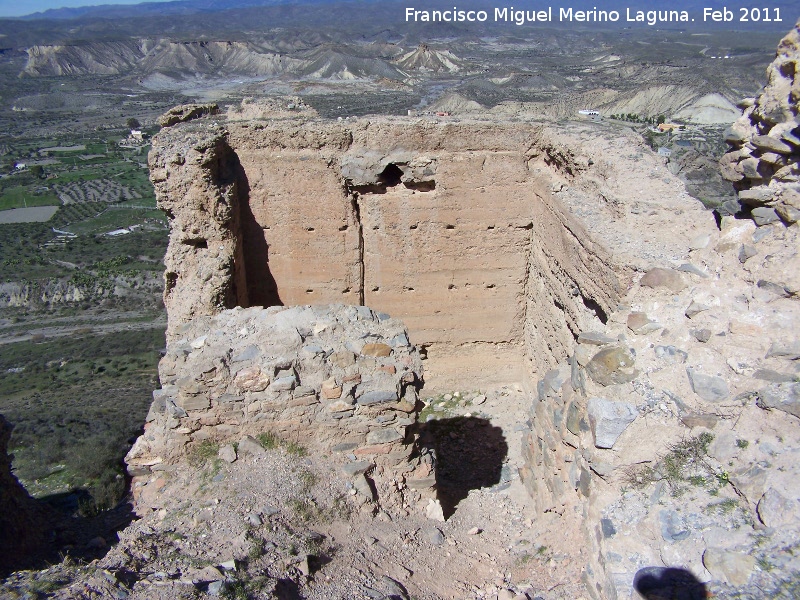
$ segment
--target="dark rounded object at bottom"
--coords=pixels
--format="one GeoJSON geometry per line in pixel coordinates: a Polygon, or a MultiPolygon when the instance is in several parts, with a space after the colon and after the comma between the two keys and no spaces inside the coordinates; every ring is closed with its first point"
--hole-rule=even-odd
{"type": "Polygon", "coordinates": [[[642,568],[636,573],[633,583],[635,589],[645,600],[706,600],[708,596],[705,584],[701,583],[692,573],[684,569],[661,567],[653,567],[642,568]]]}

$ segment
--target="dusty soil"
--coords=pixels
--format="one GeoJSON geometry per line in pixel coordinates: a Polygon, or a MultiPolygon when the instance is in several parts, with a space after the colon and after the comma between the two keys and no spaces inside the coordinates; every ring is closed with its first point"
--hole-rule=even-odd
{"type": "MultiPolygon", "coordinates": [[[[276,447],[258,458],[241,453],[232,464],[201,448],[188,456],[187,462],[161,477],[156,508],[119,533],[120,542],[109,549],[107,556],[84,565],[66,562],[41,572],[24,572],[7,581],[1,591],[9,597],[53,581],[81,580],[55,594],[61,598],[116,598],[124,586],[132,598],[195,598],[198,590],[246,593],[251,598],[382,598],[387,596],[426,599],[451,598],[519,598],[581,598],[580,570],[585,563],[580,544],[573,544],[574,554],[553,550],[570,547],[564,539],[565,524],[573,516],[549,514],[535,516],[519,477],[521,437],[531,400],[509,349],[499,352],[488,370],[483,353],[483,373],[491,372],[491,387],[477,389],[483,378],[478,358],[433,355],[424,363],[429,372],[422,396],[426,405],[420,420],[425,422],[423,436],[433,437],[438,457],[437,483],[446,521],[425,517],[427,500],[411,501],[400,514],[391,515],[353,489],[352,479],[332,464],[331,457],[305,457],[293,447],[276,447]],[[218,566],[235,560],[236,570],[218,566]]],[[[115,536],[95,530],[96,537],[76,540],[88,558],[98,555],[115,536]]]]}

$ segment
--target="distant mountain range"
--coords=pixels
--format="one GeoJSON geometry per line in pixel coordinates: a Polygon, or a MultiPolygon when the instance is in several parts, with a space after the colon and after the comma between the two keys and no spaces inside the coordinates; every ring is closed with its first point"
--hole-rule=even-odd
{"type": "MultiPolygon", "coordinates": [[[[800,15],[796,0],[774,0],[769,3],[767,16],[773,19],[777,8],[782,18],[781,22],[765,21],[761,15],[758,21],[742,21],[740,8],[758,8],[737,0],[727,2],[720,0],[675,0],[668,5],[658,0],[632,0],[623,4],[618,1],[577,0],[566,2],[550,2],[526,0],[514,2],[494,2],[471,0],[460,2],[441,0],[418,2],[407,0],[402,6],[428,10],[441,9],[451,9],[455,5],[460,9],[483,9],[491,12],[496,8],[513,7],[524,10],[542,10],[551,6],[556,13],[560,7],[572,7],[575,11],[616,10],[622,14],[622,19],[616,25],[625,26],[625,11],[687,10],[697,20],[686,27],[706,27],[736,29],[776,30],[789,28],[800,15]],[[733,21],[698,23],[706,7],[721,10],[725,7],[733,13],[733,21]]],[[[104,5],[53,9],[24,16],[21,20],[50,20],[144,18],[158,16],[182,16],[293,5],[317,5],[336,4],[337,0],[176,0],[171,2],[144,2],[139,4],[117,5],[112,4],[104,5]]],[[[370,11],[383,11],[383,6],[399,4],[394,2],[382,2],[378,0],[360,0],[358,4],[369,5],[370,11]]],[[[403,14],[403,10],[397,10],[398,17],[403,14]]]]}
{"type": "Polygon", "coordinates": [[[291,0],[178,0],[170,2],[146,2],[125,5],[111,4],[77,7],[66,7],[33,13],[19,18],[24,20],[43,19],[75,19],[84,17],[95,18],[142,17],[157,15],[173,15],[190,14],[204,12],[215,12],[257,7],[274,6],[283,4],[312,3],[322,2],[326,0],[303,0],[299,2],[291,0]]]}

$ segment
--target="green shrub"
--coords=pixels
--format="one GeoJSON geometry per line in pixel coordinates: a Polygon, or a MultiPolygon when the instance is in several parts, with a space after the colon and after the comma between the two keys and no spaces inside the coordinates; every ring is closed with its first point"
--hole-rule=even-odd
{"type": "Polygon", "coordinates": [[[202,466],[217,457],[219,450],[219,444],[210,440],[203,440],[200,444],[196,445],[189,453],[187,457],[189,464],[195,467],[202,466]]]}
{"type": "Polygon", "coordinates": [[[256,437],[259,442],[264,449],[270,450],[283,447],[286,452],[293,455],[301,457],[307,456],[308,452],[305,447],[295,442],[291,441],[282,440],[279,436],[272,432],[267,431],[259,434],[256,437]]]}
{"type": "Polygon", "coordinates": [[[287,453],[295,455],[300,457],[304,457],[308,455],[308,450],[303,446],[297,443],[290,441],[284,443],[284,447],[287,453]]]}
{"type": "Polygon", "coordinates": [[[281,442],[280,438],[272,432],[263,432],[256,437],[264,449],[273,449],[278,448],[281,442]]]}
{"type": "Polygon", "coordinates": [[[642,487],[658,481],[667,481],[674,496],[682,492],[687,482],[696,485],[702,485],[714,479],[723,484],[719,477],[724,477],[727,484],[727,473],[717,474],[707,461],[708,447],[713,439],[713,435],[709,433],[703,433],[698,436],[682,440],[670,446],[668,451],[662,458],[651,465],[638,466],[631,469],[626,473],[626,483],[636,487],[642,487]]]}

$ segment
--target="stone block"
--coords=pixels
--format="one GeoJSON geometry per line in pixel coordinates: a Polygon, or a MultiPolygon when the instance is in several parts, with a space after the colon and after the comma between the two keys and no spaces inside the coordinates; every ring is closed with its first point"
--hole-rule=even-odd
{"type": "Polygon", "coordinates": [[[775,209],[771,207],[757,207],[752,209],[751,214],[752,217],[757,226],[762,226],[777,222],[781,219],[780,218],[775,209]]]}
{"type": "Polygon", "coordinates": [[[779,154],[790,154],[792,150],[791,146],[785,142],[768,135],[757,135],[752,137],[750,141],[755,147],[763,152],[771,152],[779,154]]]}
{"type": "Polygon", "coordinates": [[[639,375],[639,371],[634,368],[635,358],[628,348],[617,346],[601,349],[589,362],[586,369],[590,377],[597,383],[604,386],[626,383],[633,380],[639,375]]]}
{"type": "Polygon", "coordinates": [[[365,356],[380,357],[389,357],[393,349],[388,345],[383,343],[368,343],[363,346],[360,353],[365,356]]]}
{"type": "Polygon", "coordinates": [[[372,430],[367,436],[367,443],[375,445],[382,444],[387,444],[393,442],[402,440],[404,436],[394,429],[390,428],[384,429],[372,430]]]}
{"type": "Polygon", "coordinates": [[[396,390],[376,390],[365,392],[357,398],[357,404],[365,406],[390,402],[397,402],[399,399],[396,390]]]}
{"type": "Polygon", "coordinates": [[[206,394],[196,395],[185,394],[182,390],[178,395],[177,406],[188,412],[191,411],[197,411],[209,409],[211,403],[209,398],[206,394]]]}
{"type": "Polygon", "coordinates": [[[275,379],[269,386],[269,391],[273,392],[288,391],[294,389],[297,383],[297,378],[293,375],[289,375],[275,379]]]}
{"type": "Polygon", "coordinates": [[[719,402],[726,399],[729,395],[729,391],[726,382],[720,377],[702,374],[690,367],[687,367],[686,372],[692,389],[699,397],[710,402],[719,402]]]}
{"type": "Polygon", "coordinates": [[[238,445],[237,452],[241,455],[245,455],[258,456],[266,454],[266,451],[258,440],[253,437],[248,435],[241,439],[238,445]]]}
{"type": "Polygon", "coordinates": [[[703,555],[703,564],[712,575],[716,579],[733,586],[742,586],[746,585],[756,565],[756,560],[754,556],[738,551],[713,548],[707,548],[703,555]]]}
{"type": "Polygon", "coordinates": [[[638,416],[638,412],[635,406],[627,402],[613,401],[601,398],[594,397],[589,399],[587,409],[590,424],[594,437],[596,448],[612,448],[616,441],[622,433],[638,416]]]}
{"type": "Polygon", "coordinates": [[[660,324],[650,319],[646,313],[640,312],[632,312],[628,315],[626,323],[628,328],[633,332],[639,335],[644,335],[662,328],[660,324]]]}
{"type": "Polygon", "coordinates": [[[650,270],[641,278],[640,283],[641,286],[653,288],[665,288],[677,292],[682,290],[686,287],[686,283],[680,273],[672,269],[656,267],[650,270]]]}
{"type": "Polygon", "coordinates": [[[774,383],[758,391],[756,404],[763,409],[774,409],[779,410],[794,416],[800,418],[800,383],[786,383],[774,383]]]}

